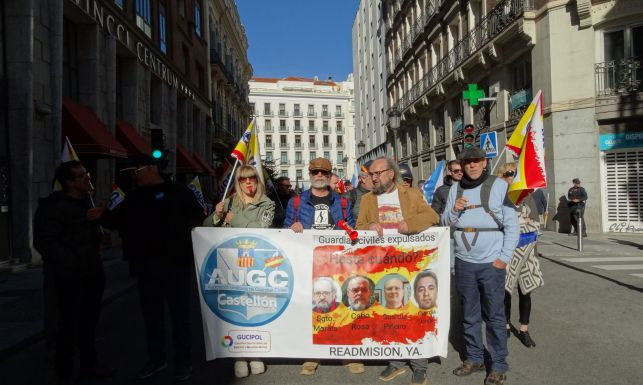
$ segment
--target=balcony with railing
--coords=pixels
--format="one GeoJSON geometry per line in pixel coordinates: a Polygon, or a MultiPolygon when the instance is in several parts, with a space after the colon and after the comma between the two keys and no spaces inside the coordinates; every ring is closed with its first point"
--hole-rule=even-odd
{"type": "Polygon", "coordinates": [[[428,92],[454,70],[502,32],[509,28],[511,24],[522,16],[524,11],[533,9],[533,0],[502,0],[494,9],[485,16],[475,28],[462,38],[444,57],[408,90],[391,108],[402,111],[428,92]]]}
{"type": "Polygon", "coordinates": [[[279,128],[279,132],[288,132],[289,130],[287,126],[280,126],[279,128]]]}
{"type": "Polygon", "coordinates": [[[317,143],[310,143],[309,141],[308,146],[308,148],[311,149],[317,149],[317,143]]]}
{"type": "Polygon", "coordinates": [[[301,111],[302,110],[295,109],[293,113],[293,117],[302,117],[303,115],[301,111]]]}
{"type": "Polygon", "coordinates": [[[528,88],[520,89],[510,93],[509,100],[510,109],[509,114],[509,120],[510,124],[517,123],[524,113],[532,100],[532,89],[528,88]]]}
{"type": "Polygon", "coordinates": [[[335,118],[340,119],[345,117],[343,112],[336,112],[335,114],[335,118]]]}
{"type": "Polygon", "coordinates": [[[331,117],[329,112],[327,111],[322,111],[321,116],[323,118],[329,118],[331,117]]]}
{"type": "Polygon", "coordinates": [[[303,163],[303,159],[301,158],[297,159],[295,159],[295,164],[298,165],[302,165],[303,163]]]}
{"type": "Polygon", "coordinates": [[[307,117],[312,118],[316,118],[317,116],[316,112],[312,111],[308,111],[307,113],[307,117]]]}
{"type": "Polygon", "coordinates": [[[296,143],[298,142],[295,142],[294,147],[296,149],[303,149],[304,147],[302,142],[296,143]]]}
{"type": "Polygon", "coordinates": [[[323,144],[323,148],[325,149],[330,148],[331,145],[330,142],[324,142],[323,144]]]}
{"type": "Polygon", "coordinates": [[[316,133],[317,131],[317,127],[315,126],[309,126],[308,128],[308,132],[312,133],[316,133]]]}
{"type": "Polygon", "coordinates": [[[281,142],[279,144],[280,149],[288,149],[290,148],[290,144],[289,143],[281,142]]]}
{"type": "Polygon", "coordinates": [[[269,133],[270,133],[274,132],[274,130],[272,126],[265,126],[264,128],[264,132],[269,133]]]}
{"type": "Polygon", "coordinates": [[[296,124],[294,127],[294,132],[303,132],[303,129],[301,125],[297,126],[296,124]]]}
{"type": "Polygon", "coordinates": [[[266,149],[273,149],[275,148],[274,143],[270,142],[267,142],[265,146],[266,149]]]}
{"type": "Polygon", "coordinates": [[[614,60],[595,64],[596,96],[603,97],[635,92],[643,92],[643,72],[641,66],[642,58],[625,58],[627,59],[614,60]]]}
{"type": "Polygon", "coordinates": [[[279,110],[279,117],[288,117],[288,114],[286,110],[279,110]]]}
{"type": "Polygon", "coordinates": [[[344,143],[337,143],[336,146],[337,149],[344,149],[344,143]]]}
{"type": "Polygon", "coordinates": [[[264,114],[262,115],[267,116],[273,116],[273,114],[271,110],[265,110],[264,108],[264,114]]]}
{"type": "Polygon", "coordinates": [[[340,134],[344,132],[344,128],[342,127],[336,127],[336,131],[339,135],[340,134]]]}

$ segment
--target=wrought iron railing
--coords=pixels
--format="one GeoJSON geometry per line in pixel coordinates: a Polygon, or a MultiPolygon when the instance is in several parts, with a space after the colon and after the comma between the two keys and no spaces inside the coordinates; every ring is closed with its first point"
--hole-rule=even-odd
{"type": "Polygon", "coordinates": [[[643,85],[641,81],[643,76],[643,72],[641,69],[641,58],[626,58],[628,59],[614,60],[595,64],[596,96],[606,96],[630,92],[643,91],[643,85]]]}
{"type": "Polygon", "coordinates": [[[392,105],[390,110],[396,109],[402,111],[424,94],[471,56],[507,28],[527,10],[533,9],[533,0],[503,0],[490,12],[485,16],[475,28],[466,35],[449,51],[445,57],[441,60],[408,90],[396,103],[392,105]]]}

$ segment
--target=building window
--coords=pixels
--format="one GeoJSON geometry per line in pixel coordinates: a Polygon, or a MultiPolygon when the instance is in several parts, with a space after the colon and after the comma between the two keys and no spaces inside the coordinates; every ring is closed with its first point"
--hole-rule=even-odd
{"type": "Polygon", "coordinates": [[[343,136],[339,136],[339,134],[336,139],[338,141],[336,142],[338,146],[343,146],[343,136]]]}
{"type": "Polygon", "coordinates": [[[70,99],[78,101],[79,88],[78,87],[79,72],[78,63],[78,53],[77,32],[76,25],[67,19],[63,19],[63,96],[70,99]]]}
{"type": "Polygon", "coordinates": [[[280,131],[284,131],[288,130],[286,128],[286,120],[280,120],[280,131]]]}
{"type": "Polygon", "coordinates": [[[271,119],[265,119],[264,123],[265,131],[272,131],[271,119]]]}
{"type": "Polygon", "coordinates": [[[285,164],[284,165],[288,163],[287,154],[288,153],[284,151],[282,152],[281,153],[281,160],[280,158],[281,164],[285,164]]]}
{"type": "Polygon", "coordinates": [[[194,6],[194,14],[195,32],[197,36],[201,37],[201,8],[199,1],[195,1],[194,6]]]}
{"type": "Polygon", "coordinates": [[[266,144],[267,146],[272,147],[272,135],[267,135],[265,136],[266,144]]]}
{"type": "Polygon", "coordinates": [[[139,28],[149,37],[151,37],[151,19],[152,21],[151,12],[151,0],[136,0],[136,23],[139,28]]]}
{"type": "Polygon", "coordinates": [[[295,146],[297,147],[301,147],[302,145],[301,139],[301,135],[295,135],[295,146]]]}
{"type": "Polygon", "coordinates": [[[294,127],[295,131],[301,131],[301,124],[300,120],[294,120],[294,127]]]}
{"type": "Polygon", "coordinates": [[[329,117],[328,106],[329,105],[322,105],[322,117],[329,117]]]}
{"type": "Polygon", "coordinates": [[[323,135],[323,145],[326,147],[330,146],[329,135],[323,135]]]}
{"type": "Polygon", "coordinates": [[[338,133],[344,132],[343,131],[343,126],[341,121],[337,121],[336,124],[336,128],[338,133]]]}
{"type": "Polygon", "coordinates": [[[280,135],[280,146],[285,147],[287,146],[287,135],[280,135]]]}
{"type": "Polygon", "coordinates": [[[309,161],[315,159],[317,156],[315,151],[311,151],[310,153],[309,151],[309,161]]]}
{"type": "Polygon", "coordinates": [[[338,117],[343,117],[342,108],[342,106],[340,105],[336,105],[336,109],[335,116],[338,117]]]}
{"type": "Polygon", "coordinates": [[[315,121],[313,120],[309,120],[309,129],[310,131],[314,131],[315,129],[315,121]]]}
{"type": "Polygon", "coordinates": [[[302,164],[303,162],[302,157],[302,153],[298,151],[296,152],[295,153],[295,160],[296,164],[302,164]]]}
{"type": "Polygon", "coordinates": [[[159,8],[159,40],[160,50],[165,54],[167,54],[167,41],[166,22],[166,18],[165,1],[159,0],[158,6],[159,8]]]}
{"type": "Polygon", "coordinates": [[[330,152],[328,151],[324,151],[324,158],[329,159],[330,159],[330,152]]]}
{"type": "Polygon", "coordinates": [[[294,116],[301,116],[300,105],[298,104],[294,104],[294,116]]]}
{"type": "Polygon", "coordinates": [[[314,146],[315,144],[315,135],[309,135],[309,145],[314,146]]]}
{"type": "Polygon", "coordinates": [[[249,103],[250,105],[251,115],[255,115],[255,103],[249,103]]]}
{"type": "Polygon", "coordinates": [[[273,115],[271,114],[270,103],[264,103],[264,115],[273,115]]]}
{"type": "Polygon", "coordinates": [[[272,151],[268,151],[267,153],[266,151],[266,162],[272,162],[273,160],[273,155],[272,151]]]}
{"type": "Polygon", "coordinates": [[[303,179],[302,175],[302,171],[303,170],[299,169],[297,170],[296,171],[296,178],[297,180],[302,179],[303,179]]]}
{"type": "Polygon", "coordinates": [[[279,115],[282,116],[287,116],[286,111],[285,104],[281,103],[279,105],[279,115]]]}
{"type": "Polygon", "coordinates": [[[338,151],[337,155],[337,159],[336,164],[338,165],[343,164],[343,160],[344,156],[343,155],[343,151],[338,151]]]}
{"type": "Polygon", "coordinates": [[[323,132],[328,132],[329,130],[329,122],[325,120],[323,122],[323,126],[322,128],[323,132]]]}
{"type": "Polygon", "coordinates": [[[288,177],[288,171],[286,170],[281,170],[280,175],[282,177],[288,177]]]}
{"type": "Polygon", "coordinates": [[[315,117],[315,112],[314,105],[309,104],[308,107],[308,111],[307,115],[310,117],[315,117]]]}

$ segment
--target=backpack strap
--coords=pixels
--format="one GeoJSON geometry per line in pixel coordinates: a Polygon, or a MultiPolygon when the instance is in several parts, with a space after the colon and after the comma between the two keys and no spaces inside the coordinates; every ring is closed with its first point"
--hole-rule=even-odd
{"type": "Polygon", "coordinates": [[[301,201],[300,195],[295,195],[293,198],[294,216],[294,223],[298,222],[298,209],[300,205],[300,201],[301,201]]]}
{"type": "Polygon", "coordinates": [[[490,198],[490,194],[494,183],[497,178],[498,177],[490,175],[483,183],[481,190],[481,204],[487,214],[489,214],[498,226],[499,230],[503,230],[504,227],[502,222],[496,216],[491,210],[489,204],[490,198]]]}

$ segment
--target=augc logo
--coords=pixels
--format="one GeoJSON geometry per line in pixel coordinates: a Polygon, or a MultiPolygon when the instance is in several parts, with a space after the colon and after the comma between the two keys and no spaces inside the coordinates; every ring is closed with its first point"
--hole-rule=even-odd
{"type": "Polygon", "coordinates": [[[291,265],[281,249],[268,240],[258,236],[234,236],[213,247],[204,262],[201,273],[201,291],[207,306],[222,320],[238,326],[258,326],[266,324],[277,318],[286,308],[292,295],[293,281],[293,274],[291,265]]]}
{"type": "Polygon", "coordinates": [[[232,346],[233,344],[233,340],[231,336],[223,336],[221,340],[221,346],[225,348],[228,348],[232,346]]]}

